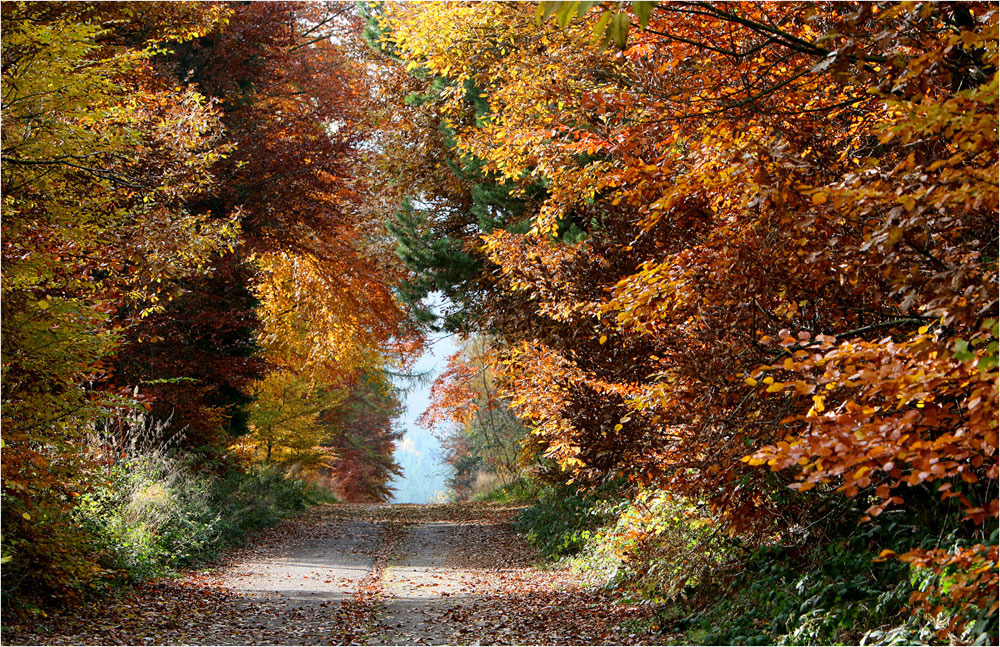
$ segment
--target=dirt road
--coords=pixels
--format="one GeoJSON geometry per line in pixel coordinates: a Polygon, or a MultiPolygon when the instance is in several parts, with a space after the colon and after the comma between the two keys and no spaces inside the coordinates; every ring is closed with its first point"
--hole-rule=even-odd
{"type": "Polygon", "coordinates": [[[412,645],[417,644],[648,644],[653,638],[640,629],[642,610],[614,603],[606,593],[586,586],[580,577],[568,571],[537,569],[535,554],[508,525],[515,509],[488,504],[337,506],[321,506],[265,532],[253,543],[231,554],[216,568],[187,574],[184,578],[156,581],[126,595],[109,599],[99,608],[78,609],[49,618],[34,626],[4,627],[3,644],[318,644],[412,645]]]}

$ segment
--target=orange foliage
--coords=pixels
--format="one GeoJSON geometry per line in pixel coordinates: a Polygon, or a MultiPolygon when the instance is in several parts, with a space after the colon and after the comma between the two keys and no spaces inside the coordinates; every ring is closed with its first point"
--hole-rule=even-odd
{"type": "Polygon", "coordinates": [[[997,510],[997,10],[985,4],[674,3],[657,4],[644,31],[633,32],[623,52],[608,52],[592,38],[604,28],[596,11],[563,27],[535,23],[534,6],[433,3],[392,7],[384,23],[406,68],[439,76],[444,88],[427,108],[457,133],[453,153],[482,161],[485,174],[546,192],[526,234],[497,229],[470,239],[487,256],[491,298],[483,324],[500,336],[498,383],[518,413],[532,425],[532,441],[573,476],[600,479],[621,472],[640,483],[653,482],[709,504],[729,530],[755,538],[804,523],[836,488],[876,515],[890,505],[924,505],[928,485],[965,515],[969,537],[985,530],[997,510]],[[469,122],[470,88],[489,104],[489,110],[469,122]]]}

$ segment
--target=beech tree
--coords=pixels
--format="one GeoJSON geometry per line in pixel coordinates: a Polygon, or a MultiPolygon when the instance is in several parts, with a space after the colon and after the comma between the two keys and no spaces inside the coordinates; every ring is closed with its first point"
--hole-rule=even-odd
{"type": "Polygon", "coordinates": [[[225,28],[172,46],[154,62],[160,75],[194,84],[217,103],[230,153],[215,162],[214,173],[225,180],[191,198],[192,207],[209,213],[213,219],[237,219],[241,233],[231,252],[211,260],[212,277],[183,285],[178,295],[148,320],[149,334],[136,334],[119,357],[122,384],[159,380],[148,389],[161,416],[173,411],[176,424],[189,426],[188,443],[193,446],[224,448],[233,436],[247,431],[244,413],[250,388],[274,366],[286,370],[303,357],[286,356],[275,347],[311,343],[310,371],[322,363],[341,372],[333,381],[346,380],[394,334],[401,315],[376,262],[364,252],[364,236],[348,205],[356,198],[349,176],[358,136],[353,126],[356,94],[354,65],[330,39],[350,26],[350,12],[337,5],[275,3],[232,6],[225,28]],[[171,351],[179,345],[190,349],[183,356],[171,351]],[[164,339],[163,343],[149,347],[151,338],[164,339]]]}
{"type": "Polygon", "coordinates": [[[996,588],[996,547],[985,545],[987,519],[997,518],[996,345],[997,296],[996,13],[983,5],[833,5],[679,2],[586,12],[595,3],[549,3],[552,7],[447,4],[391,5],[381,23],[391,50],[411,73],[440,78],[436,111],[455,131],[452,154],[476,159],[501,182],[546,187],[527,231],[474,232],[466,241],[482,251],[497,306],[484,321],[503,346],[495,367],[503,393],[532,428],[531,441],[562,465],[568,477],[601,480],[622,473],[638,484],[655,484],[708,504],[724,528],[752,542],[809,522],[841,492],[873,517],[892,505],[942,520],[952,508],[967,519],[961,532],[975,545],[952,552],[913,550],[902,559],[940,569],[965,566],[953,599],[989,611],[996,588]],[[470,124],[465,88],[476,87],[490,108],[470,124]]]}
{"type": "MultiPolygon", "coordinates": [[[[2,284],[3,322],[3,509],[5,562],[5,575],[32,572],[41,590],[67,592],[66,577],[85,581],[98,567],[73,557],[74,534],[62,515],[86,486],[93,471],[85,450],[85,437],[127,402],[97,388],[109,375],[111,353],[120,345],[120,330],[112,324],[113,314],[126,307],[142,315],[155,308],[164,287],[206,272],[203,258],[233,241],[236,227],[230,219],[208,220],[203,212],[188,208],[187,199],[214,183],[211,167],[228,150],[218,137],[218,117],[209,100],[188,84],[163,86],[154,74],[151,59],[164,41],[196,37],[211,28],[226,14],[222,7],[186,7],[165,15],[151,11],[143,38],[131,47],[118,46],[92,6],[13,3],[3,5],[2,119],[3,263],[2,284]]],[[[118,19],[132,16],[132,7],[118,7],[118,19]]]]}

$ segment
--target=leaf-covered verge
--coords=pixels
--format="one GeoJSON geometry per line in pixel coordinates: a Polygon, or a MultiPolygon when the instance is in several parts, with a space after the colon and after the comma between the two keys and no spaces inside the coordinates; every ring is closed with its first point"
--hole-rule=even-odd
{"type": "MultiPolygon", "coordinates": [[[[766,644],[787,645],[838,644],[992,644],[998,631],[996,615],[981,611],[967,615],[963,633],[941,634],[955,615],[969,612],[959,604],[940,599],[933,614],[910,608],[910,597],[961,584],[963,574],[957,568],[940,576],[928,567],[912,570],[899,561],[878,558],[887,547],[901,550],[911,545],[963,547],[970,543],[953,535],[945,536],[926,519],[893,512],[864,527],[837,519],[845,511],[836,510],[811,528],[755,547],[720,533],[705,507],[672,498],[663,491],[646,490],[631,498],[578,490],[565,486],[520,487],[505,492],[495,491],[486,498],[509,499],[514,491],[518,500],[535,502],[520,514],[515,525],[550,565],[577,569],[593,583],[614,592],[619,600],[648,607],[647,628],[666,644],[766,644]]],[[[988,544],[998,543],[995,531],[988,544]]]]}

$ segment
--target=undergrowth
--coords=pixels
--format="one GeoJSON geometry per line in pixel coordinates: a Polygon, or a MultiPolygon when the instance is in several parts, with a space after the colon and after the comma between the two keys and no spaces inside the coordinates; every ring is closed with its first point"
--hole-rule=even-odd
{"type": "Polygon", "coordinates": [[[535,495],[535,503],[526,509],[518,516],[515,525],[539,551],[545,559],[563,558],[580,552],[596,530],[616,518],[625,502],[616,492],[615,486],[609,486],[596,491],[583,491],[568,485],[550,485],[539,487],[535,495]]]}
{"type": "Polygon", "coordinates": [[[297,479],[288,479],[277,469],[257,466],[248,472],[231,470],[221,475],[200,472],[195,464],[181,459],[163,460],[139,458],[115,465],[106,484],[85,496],[75,512],[80,524],[94,539],[98,563],[120,579],[135,581],[161,575],[215,557],[222,549],[241,542],[250,531],[268,526],[312,503],[330,499],[297,479]]]}
{"type": "Polygon", "coordinates": [[[279,469],[257,466],[245,472],[229,467],[211,466],[161,440],[165,424],[149,426],[141,419],[130,428],[128,442],[102,445],[97,440],[91,488],[76,495],[72,507],[36,515],[32,520],[47,541],[35,541],[28,537],[4,536],[4,571],[3,610],[44,614],[46,608],[77,602],[93,594],[162,575],[209,560],[226,548],[242,542],[249,532],[272,524],[312,504],[335,500],[328,493],[294,478],[286,478],[279,469]]]}
{"type": "Polygon", "coordinates": [[[499,485],[472,497],[473,502],[491,502],[509,504],[536,502],[544,487],[529,478],[519,477],[507,484],[499,485]]]}
{"type": "Polygon", "coordinates": [[[678,600],[663,610],[665,624],[683,633],[686,642],[710,644],[765,644],[788,645],[830,644],[925,644],[934,640],[934,627],[924,619],[910,616],[906,607],[912,587],[907,566],[897,561],[876,561],[880,547],[893,546],[900,548],[911,545],[916,529],[906,523],[890,523],[846,529],[839,538],[828,537],[820,543],[789,545],[778,542],[758,548],[739,561],[733,573],[719,573],[706,579],[703,589],[695,592],[694,601],[714,600],[703,607],[678,600]]]}
{"type": "Polygon", "coordinates": [[[564,487],[546,487],[539,492],[536,503],[521,514],[516,525],[547,560],[578,569],[599,585],[615,589],[625,598],[651,606],[651,622],[663,641],[676,644],[808,645],[813,644],[931,644],[944,641],[988,645],[997,637],[997,612],[988,613],[959,637],[940,634],[953,611],[943,607],[935,618],[909,611],[910,594],[931,584],[930,575],[894,559],[878,560],[883,549],[901,552],[916,545],[963,545],[956,536],[944,537],[902,513],[888,513],[874,522],[859,525],[848,520],[836,526],[754,547],[746,546],[718,531],[709,513],[697,504],[654,491],[643,492],[627,501],[597,493],[582,494],[564,487]]]}

